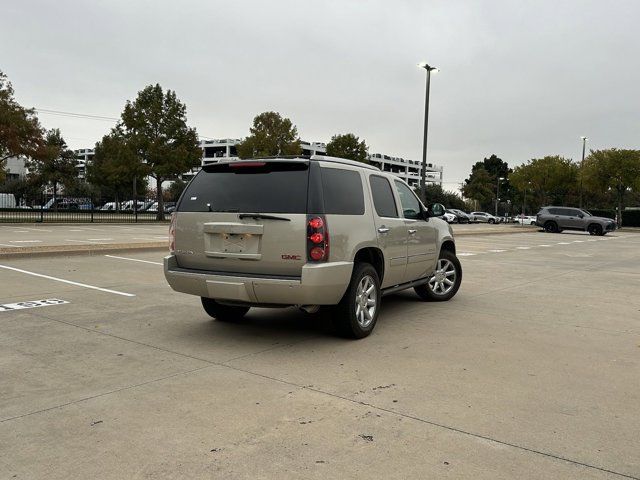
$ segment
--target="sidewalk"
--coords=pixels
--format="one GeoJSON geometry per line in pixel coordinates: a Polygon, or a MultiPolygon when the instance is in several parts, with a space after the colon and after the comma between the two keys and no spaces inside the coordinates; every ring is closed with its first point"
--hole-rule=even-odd
{"type": "Polygon", "coordinates": [[[52,255],[91,254],[95,252],[103,253],[127,250],[133,250],[168,249],[168,224],[144,224],[146,225],[132,224],[0,224],[0,258],[37,255],[52,255]]]}

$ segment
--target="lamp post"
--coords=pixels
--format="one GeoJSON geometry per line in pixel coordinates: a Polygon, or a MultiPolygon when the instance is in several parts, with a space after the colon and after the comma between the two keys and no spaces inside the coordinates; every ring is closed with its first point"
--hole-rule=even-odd
{"type": "Polygon", "coordinates": [[[423,147],[422,158],[421,181],[421,187],[422,199],[426,204],[426,174],[427,142],[429,108],[430,86],[430,77],[432,71],[437,72],[439,68],[428,65],[426,62],[418,64],[419,67],[425,69],[427,73],[426,78],[425,112],[424,121],[424,130],[423,147]]]}
{"type": "Polygon", "coordinates": [[[582,157],[580,167],[580,182],[579,203],[579,207],[582,208],[583,206],[583,165],[585,156],[586,140],[589,138],[585,136],[581,136],[582,142],[582,157]]]}
{"type": "Polygon", "coordinates": [[[506,179],[503,177],[499,177],[497,182],[496,197],[495,210],[495,214],[496,218],[498,215],[498,211],[499,195],[499,190],[500,182],[506,179]]]}

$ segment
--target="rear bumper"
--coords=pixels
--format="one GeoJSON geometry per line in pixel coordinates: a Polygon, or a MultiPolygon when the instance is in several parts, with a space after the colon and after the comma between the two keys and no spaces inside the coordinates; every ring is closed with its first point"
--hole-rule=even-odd
{"type": "Polygon", "coordinates": [[[221,300],[254,304],[297,305],[333,305],[338,303],[344,294],[350,281],[354,262],[335,262],[304,265],[301,277],[280,277],[256,276],[186,269],[180,268],[173,254],[164,258],[164,269],[165,277],[173,290],[184,293],[221,300]]]}

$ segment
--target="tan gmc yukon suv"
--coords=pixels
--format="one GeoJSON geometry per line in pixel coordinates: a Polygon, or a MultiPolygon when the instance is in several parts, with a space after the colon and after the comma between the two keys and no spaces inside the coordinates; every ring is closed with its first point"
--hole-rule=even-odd
{"type": "Polygon", "coordinates": [[[204,166],[186,188],[173,214],[170,229],[170,255],[165,258],[164,269],[167,281],[174,290],[199,296],[206,313],[220,320],[233,320],[243,317],[251,307],[276,307],[297,306],[312,314],[322,306],[333,309],[331,317],[340,333],[362,339],[375,327],[383,295],[411,288],[424,300],[441,301],[452,299],[459,288],[462,276],[451,228],[439,217],[445,213],[441,204],[424,207],[408,185],[396,177],[366,164],[324,156],[227,161],[204,166]]]}

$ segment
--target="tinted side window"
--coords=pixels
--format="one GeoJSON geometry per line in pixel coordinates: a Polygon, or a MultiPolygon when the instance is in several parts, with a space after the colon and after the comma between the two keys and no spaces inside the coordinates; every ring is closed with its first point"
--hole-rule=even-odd
{"type": "Polygon", "coordinates": [[[364,196],[360,173],[356,171],[330,168],[321,168],[325,214],[364,215],[364,196]]]}
{"type": "Polygon", "coordinates": [[[412,191],[403,182],[395,181],[396,186],[400,199],[402,206],[404,217],[410,219],[419,219],[421,210],[420,203],[412,191]]]}
{"type": "Polygon", "coordinates": [[[387,179],[383,177],[375,175],[371,175],[369,179],[374,204],[377,214],[381,217],[398,217],[395,201],[391,185],[387,179]]]}
{"type": "Polygon", "coordinates": [[[554,208],[550,208],[549,210],[548,208],[548,213],[552,215],[561,215],[561,209],[554,208]]]}

